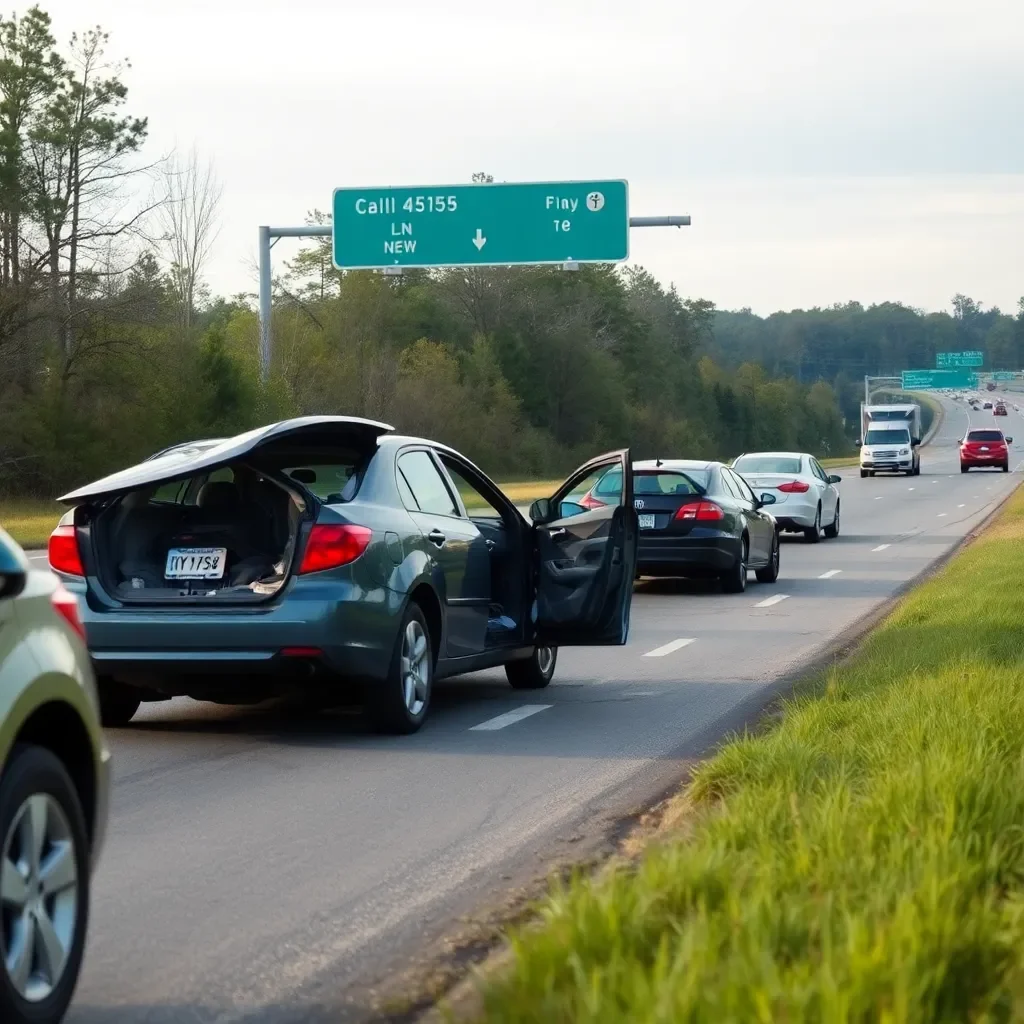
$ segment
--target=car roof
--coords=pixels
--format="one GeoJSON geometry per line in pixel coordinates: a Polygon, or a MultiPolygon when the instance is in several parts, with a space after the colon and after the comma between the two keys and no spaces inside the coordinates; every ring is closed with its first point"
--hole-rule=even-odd
{"type": "Polygon", "coordinates": [[[805,457],[810,458],[814,457],[808,453],[804,453],[788,451],[758,451],[756,452],[745,452],[736,458],[757,457],[790,458],[795,458],[800,459],[805,457]]]}
{"type": "Polygon", "coordinates": [[[655,459],[649,460],[633,461],[632,466],[633,470],[663,469],[684,471],[689,470],[707,470],[723,464],[712,460],[697,460],[655,459]]]}

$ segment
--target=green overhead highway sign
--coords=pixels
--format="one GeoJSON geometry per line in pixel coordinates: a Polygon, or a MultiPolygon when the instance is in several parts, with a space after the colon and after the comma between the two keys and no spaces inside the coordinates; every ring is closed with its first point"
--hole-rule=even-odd
{"type": "Polygon", "coordinates": [[[977,375],[965,369],[948,370],[922,370],[902,371],[902,390],[926,390],[950,388],[972,387],[977,385],[977,375]]]}
{"type": "Polygon", "coordinates": [[[936,354],[936,367],[940,369],[964,367],[979,367],[983,365],[984,357],[982,351],[964,351],[960,352],[940,352],[936,354]]]}
{"type": "Polygon", "coordinates": [[[467,184],[446,186],[357,188],[336,188],[333,198],[333,264],[339,269],[381,269],[389,267],[431,267],[620,262],[628,258],[629,231],[628,186],[624,179],[580,182],[467,184]]]}

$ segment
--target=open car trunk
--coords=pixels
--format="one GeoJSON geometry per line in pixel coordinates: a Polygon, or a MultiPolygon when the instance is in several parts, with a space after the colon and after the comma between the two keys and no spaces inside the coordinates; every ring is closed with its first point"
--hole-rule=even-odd
{"type": "Polygon", "coordinates": [[[276,594],[290,577],[304,522],[310,519],[310,501],[299,492],[249,466],[235,464],[223,467],[209,479],[193,479],[132,490],[93,508],[89,533],[98,577],[111,597],[121,602],[232,603],[264,600],[276,594]]]}

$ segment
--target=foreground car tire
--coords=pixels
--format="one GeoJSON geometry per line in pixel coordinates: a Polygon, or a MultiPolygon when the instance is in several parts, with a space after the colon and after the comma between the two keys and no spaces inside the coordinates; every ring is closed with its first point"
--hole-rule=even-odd
{"type": "Polygon", "coordinates": [[[747,540],[742,540],[740,554],[733,567],[721,575],[721,585],[724,593],[742,593],[746,590],[748,570],[747,566],[748,552],[747,540]]]}
{"type": "Polygon", "coordinates": [[[840,503],[837,502],[836,510],[834,520],[832,524],[824,528],[825,537],[829,539],[834,539],[838,537],[840,532],[840,503]]]}
{"type": "Polygon", "coordinates": [[[776,582],[779,576],[780,564],[780,540],[779,533],[775,532],[773,539],[771,553],[768,565],[755,571],[756,578],[760,583],[771,584],[776,582]]]}
{"type": "Polygon", "coordinates": [[[366,696],[366,709],[371,722],[376,731],[392,734],[410,734],[418,731],[426,717],[431,698],[434,663],[433,648],[426,619],[418,604],[409,602],[397,638],[387,678],[371,685],[366,696]]]}
{"type": "Polygon", "coordinates": [[[960,469],[961,473],[966,473],[969,471],[969,467],[963,464],[961,464],[960,469]]]}
{"type": "Polygon", "coordinates": [[[141,705],[141,696],[133,689],[110,679],[99,679],[97,685],[100,703],[101,723],[106,728],[120,728],[128,725],[141,705]]]}
{"type": "Polygon", "coordinates": [[[860,477],[863,479],[868,477],[868,471],[861,469],[860,472],[860,477]]]}
{"type": "Polygon", "coordinates": [[[509,684],[515,689],[528,690],[545,688],[553,677],[557,660],[557,648],[539,647],[534,649],[530,658],[507,663],[505,669],[509,684]]]}
{"type": "Polygon", "coordinates": [[[6,1024],[57,1024],[63,1017],[76,986],[84,949],[89,909],[89,851],[85,819],[75,787],[61,761],[49,751],[32,745],[16,747],[0,782],[0,897],[4,909],[0,922],[0,1019],[6,1024]]]}
{"type": "Polygon", "coordinates": [[[816,510],[815,520],[813,526],[804,530],[804,534],[805,540],[809,543],[818,543],[821,539],[821,506],[819,505],[816,510]]]}
{"type": "Polygon", "coordinates": [[[1002,467],[1002,470],[1004,473],[1009,471],[1008,463],[1004,463],[1002,467]]]}

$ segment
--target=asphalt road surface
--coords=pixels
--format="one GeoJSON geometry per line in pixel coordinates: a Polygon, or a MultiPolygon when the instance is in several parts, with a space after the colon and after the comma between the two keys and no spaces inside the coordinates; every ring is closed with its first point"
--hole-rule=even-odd
{"type": "MultiPolygon", "coordinates": [[[[94,885],[92,922],[85,966],[68,1024],[345,1021],[365,1016],[365,987],[414,958],[459,915],[495,896],[521,872],[592,824],[650,797],[737,718],[735,714],[812,659],[951,548],[1005,498],[1020,476],[984,471],[960,475],[955,444],[969,422],[965,408],[948,402],[949,411],[933,444],[923,449],[921,476],[860,479],[856,469],[842,471],[842,537],[815,545],[784,539],[780,581],[726,596],[707,585],[648,582],[637,585],[629,644],[623,648],[563,650],[554,684],[532,696],[514,693],[496,671],[438,684],[430,720],[418,736],[385,739],[367,733],[356,715],[225,708],[183,700],[144,706],[131,728],[113,731],[114,789],[108,846],[94,885]]],[[[1024,421],[1011,406],[1005,421],[978,411],[973,419],[1019,433],[1010,468],[1024,461],[1024,421]]]]}

